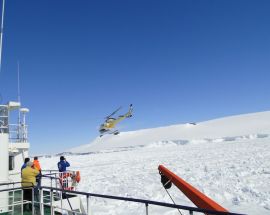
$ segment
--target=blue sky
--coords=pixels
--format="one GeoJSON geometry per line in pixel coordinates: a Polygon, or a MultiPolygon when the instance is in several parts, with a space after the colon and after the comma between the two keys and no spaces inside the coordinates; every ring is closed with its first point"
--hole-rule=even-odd
{"type": "Polygon", "coordinates": [[[59,1],[14,0],[6,2],[6,10],[3,46],[3,64],[0,76],[0,92],[3,98],[3,103],[17,98],[17,61],[20,61],[22,104],[30,109],[28,119],[32,154],[59,152],[64,149],[88,143],[98,135],[97,129],[104,117],[119,106],[127,109],[130,103],[134,103],[134,117],[120,124],[120,129],[126,131],[188,122],[201,121],[231,115],[270,110],[270,74],[270,1],[236,1],[232,0],[216,1],[201,0],[196,1],[162,0],[145,1],[138,0],[94,1],[82,0],[76,1],[66,0],[59,1]]]}

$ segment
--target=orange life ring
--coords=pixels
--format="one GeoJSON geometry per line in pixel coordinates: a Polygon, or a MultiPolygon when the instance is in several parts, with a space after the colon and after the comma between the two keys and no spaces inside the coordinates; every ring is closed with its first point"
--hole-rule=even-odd
{"type": "Polygon", "coordinates": [[[77,183],[79,183],[81,179],[80,175],[80,171],[76,171],[76,174],[75,179],[77,183]]]}

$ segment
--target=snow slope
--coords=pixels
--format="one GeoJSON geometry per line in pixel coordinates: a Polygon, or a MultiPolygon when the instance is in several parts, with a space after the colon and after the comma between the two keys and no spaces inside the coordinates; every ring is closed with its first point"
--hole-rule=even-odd
{"type": "MultiPolygon", "coordinates": [[[[104,194],[147,199],[172,203],[170,199],[160,182],[160,177],[157,169],[159,164],[162,164],[212,198],[230,211],[235,212],[259,215],[264,214],[270,214],[270,111],[251,114],[235,116],[198,123],[197,125],[186,124],[121,133],[117,136],[109,136],[95,139],[92,143],[72,149],[67,151],[80,154],[67,155],[67,159],[71,164],[72,168],[81,170],[82,181],[77,189],[83,191],[104,194]]],[[[132,215],[145,214],[145,209],[143,205],[96,198],[91,198],[91,206],[93,214],[104,215],[128,214],[132,215]]],[[[174,185],[169,191],[177,204],[194,206],[174,185]]],[[[179,214],[178,210],[149,206],[149,214],[166,215],[174,215],[179,214]]],[[[58,157],[40,159],[43,169],[55,169],[58,157]]],[[[180,211],[184,214],[188,212],[180,211]]]]}
{"type": "Polygon", "coordinates": [[[174,125],[165,127],[126,132],[121,132],[118,136],[110,135],[104,136],[101,138],[97,137],[92,143],[68,150],[68,152],[77,153],[97,152],[107,150],[112,150],[129,147],[142,146],[162,141],[173,141],[176,143],[182,144],[190,142],[202,142],[215,141],[213,142],[232,140],[246,138],[251,138],[263,136],[270,134],[270,111],[257,113],[234,116],[198,123],[195,125],[187,123],[187,124],[174,125]]]}

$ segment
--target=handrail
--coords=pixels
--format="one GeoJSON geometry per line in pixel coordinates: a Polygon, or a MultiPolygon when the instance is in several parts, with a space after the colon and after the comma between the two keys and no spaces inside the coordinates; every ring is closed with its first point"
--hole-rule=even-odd
{"type": "MultiPolygon", "coordinates": [[[[20,182],[7,182],[5,183],[0,183],[0,186],[4,185],[2,186],[6,185],[10,185],[22,183],[20,182]]],[[[29,183],[33,184],[30,182],[29,182],[29,183]]]]}
{"type": "Polygon", "coordinates": [[[44,172],[58,172],[60,171],[55,169],[53,170],[41,170],[44,172]]]}
{"type": "Polygon", "coordinates": [[[25,189],[33,188],[33,186],[28,186],[24,187],[20,186],[22,187],[17,187],[5,189],[0,190],[0,192],[11,191],[25,189]]]}
{"type": "MultiPolygon", "coordinates": [[[[211,210],[198,208],[180,205],[173,204],[155,201],[148,200],[142,199],[132,198],[116,196],[99,194],[94,193],[90,193],[78,191],[69,191],[62,189],[44,186],[41,186],[40,189],[47,189],[51,191],[51,192],[55,191],[59,191],[63,193],[77,194],[86,196],[88,199],[90,196],[95,197],[104,198],[124,201],[142,203],[146,205],[146,206],[151,205],[161,206],[166,207],[180,209],[189,211],[194,212],[198,212],[216,215],[245,215],[243,214],[215,211],[211,210]]],[[[33,188],[33,186],[28,186],[30,187],[22,187],[12,188],[0,190],[0,192],[8,191],[12,191],[22,189],[33,188]]]]}
{"type": "Polygon", "coordinates": [[[34,187],[34,184],[31,182],[8,182],[4,183],[0,183],[0,186],[11,185],[24,183],[25,184],[31,184],[30,188],[31,187],[34,187]]]}
{"type": "Polygon", "coordinates": [[[141,203],[152,205],[162,206],[165,207],[174,208],[191,211],[205,213],[209,214],[222,215],[244,215],[244,214],[225,212],[216,211],[205,209],[201,209],[199,208],[186,206],[173,204],[160,202],[156,201],[147,200],[143,199],[132,198],[115,196],[109,195],[98,194],[94,193],[90,193],[78,191],[69,191],[57,188],[43,186],[40,188],[45,189],[47,189],[51,191],[60,191],[64,193],[69,193],[83,195],[89,197],[91,197],[89,196],[103,198],[112,199],[125,201],[141,203]]]}
{"type": "MultiPolygon", "coordinates": [[[[55,173],[47,173],[49,174],[45,174],[41,175],[41,177],[45,177],[58,180],[60,185],[62,189],[60,190],[63,190],[63,187],[61,183],[61,178],[59,177],[54,177],[49,175],[55,175],[55,173]]],[[[67,200],[71,210],[73,210],[72,206],[68,197],[66,198],[67,200]]]]}
{"type": "MultiPolygon", "coordinates": [[[[243,214],[235,213],[218,211],[207,209],[193,207],[174,204],[155,201],[142,199],[125,197],[109,195],[100,194],[94,193],[90,193],[79,191],[74,191],[68,190],[52,187],[44,186],[40,186],[39,189],[51,190],[50,191],[50,192],[57,191],[59,191],[65,194],[73,194],[86,196],[87,198],[92,197],[102,198],[118,200],[130,202],[133,202],[145,204],[146,208],[149,205],[153,205],[165,207],[172,208],[180,209],[189,211],[192,215],[192,212],[198,212],[207,214],[218,215],[245,215],[243,214]]],[[[11,191],[13,191],[23,189],[34,188],[33,183],[32,186],[12,188],[4,189],[0,190],[0,192],[11,191]]],[[[0,185],[8,185],[22,183],[20,182],[13,182],[9,183],[5,183],[1,184],[0,185]]],[[[49,177],[51,176],[46,176],[49,177]]]]}

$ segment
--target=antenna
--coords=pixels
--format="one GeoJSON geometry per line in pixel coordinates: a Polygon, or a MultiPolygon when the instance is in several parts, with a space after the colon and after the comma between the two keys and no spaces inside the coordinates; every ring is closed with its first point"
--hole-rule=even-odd
{"type": "MultiPolygon", "coordinates": [[[[21,102],[20,93],[20,69],[19,60],[17,63],[17,84],[18,90],[17,88],[18,92],[18,102],[20,103],[21,102]]],[[[21,124],[21,113],[20,112],[22,111],[19,110],[18,120],[18,124],[21,124]]]]}
{"type": "Polygon", "coordinates": [[[1,23],[1,27],[0,32],[1,30],[0,39],[0,71],[1,73],[2,65],[2,44],[3,36],[4,20],[4,12],[5,4],[5,0],[2,0],[3,4],[2,5],[2,14],[1,23]]]}
{"type": "MultiPolygon", "coordinates": [[[[21,99],[20,96],[20,68],[19,61],[17,61],[17,82],[18,98],[18,99],[19,104],[21,99]]],[[[19,109],[18,116],[18,122],[19,128],[18,126],[18,131],[17,135],[18,139],[20,139],[21,131],[21,109],[19,109]]],[[[24,115],[24,121],[25,119],[25,113],[24,115]]]]}
{"type": "Polygon", "coordinates": [[[20,65],[18,60],[17,65],[17,84],[18,90],[17,88],[18,92],[18,102],[20,103],[21,102],[20,91],[20,65]]]}

